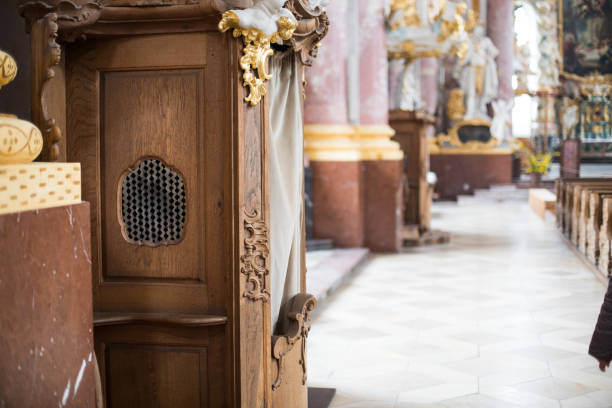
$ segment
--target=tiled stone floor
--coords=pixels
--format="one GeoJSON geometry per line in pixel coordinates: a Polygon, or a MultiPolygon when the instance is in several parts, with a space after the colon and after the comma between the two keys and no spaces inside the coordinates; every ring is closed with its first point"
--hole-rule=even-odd
{"type": "Polygon", "coordinates": [[[605,289],[558,236],[554,226],[541,220],[529,210],[526,201],[514,199],[475,199],[434,205],[433,227],[452,232],[452,243],[446,246],[415,249],[403,254],[376,256],[343,288],[330,297],[315,318],[309,338],[309,385],[338,388],[331,408],[483,407],[585,408],[612,407],[612,374],[598,372],[595,360],[587,355],[588,345],[605,289]]]}

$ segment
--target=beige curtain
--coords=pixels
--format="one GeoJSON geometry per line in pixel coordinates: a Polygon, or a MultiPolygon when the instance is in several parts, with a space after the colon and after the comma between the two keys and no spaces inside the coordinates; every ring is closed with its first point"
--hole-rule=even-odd
{"type": "Polygon", "coordinates": [[[287,325],[286,314],[281,312],[287,306],[287,302],[300,291],[301,247],[302,234],[301,227],[303,164],[303,124],[302,101],[299,67],[293,52],[273,56],[270,61],[270,79],[268,92],[270,111],[270,238],[271,264],[271,321],[273,329],[277,324],[276,332],[285,332],[287,325]]]}

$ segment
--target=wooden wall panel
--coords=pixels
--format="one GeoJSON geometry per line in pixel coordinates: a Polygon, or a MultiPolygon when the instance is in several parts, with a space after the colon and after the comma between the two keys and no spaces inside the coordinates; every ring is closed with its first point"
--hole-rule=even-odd
{"type": "Polygon", "coordinates": [[[107,348],[107,358],[109,398],[109,407],[116,408],[151,407],[168,408],[182,407],[186,408],[207,406],[207,402],[206,359],[206,349],[184,349],[173,347],[121,345],[112,345],[107,348]]]}
{"type": "Polygon", "coordinates": [[[204,206],[207,200],[204,168],[198,164],[205,164],[204,153],[206,139],[199,129],[203,119],[201,101],[204,90],[204,74],[202,69],[184,70],[161,70],[100,72],[101,128],[100,135],[104,201],[102,243],[104,250],[102,262],[105,282],[115,278],[146,279],[188,279],[205,281],[204,260],[206,254],[203,248],[206,217],[204,206]],[[185,185],[187,204],[183,239],[179,244],[152,248],[134,245],[123,239],[120,225],[117,221],[118,204],[121,199],[120,183],[122,174],[128,169],[137,167],[137,162],[148,157],[159,159],[182,175],[185,185]]]}
{"type": "Polygon", "coordinates": [[[208,41],[207,36],[220,36],[217,32],[169,35],[159,35],[91,41],[85,44],[76,44],[68,49],[68,91],[72,102],[69,106],[69,157],[84,163],[84,197],[92,202],[92,223],[98,227],[94,229],[94,295],[97,311],[113,311],[189,313],[227,313],[228,302],[226,290],[231,266],[230,247],[223,244],[231,222],[232,202],[225,198],[231,196],[231,146],[228,142],[227,124],[231,125],[230,97],[227,93],[227,71],[219,64],[212,64],[210,74],[206,61],[227,55],[227,47],[223,47],[224,41],[208,41]],[[158,158],[182,175],[185,182],[187,203],[184,239],[176,245],[154,248],[133,245],[124,238],[118,218],[119,187],[122,175],[144,158],[158,158]],[[183,43],[184,59],[175,47],[183,43]],[[147,69],[143,62],[153,65],[147,69]],[[194,49],[201,51],[201,55],[194,53],[194,49]],[[163,300],[154,303],[150,299],[163,300]]]}

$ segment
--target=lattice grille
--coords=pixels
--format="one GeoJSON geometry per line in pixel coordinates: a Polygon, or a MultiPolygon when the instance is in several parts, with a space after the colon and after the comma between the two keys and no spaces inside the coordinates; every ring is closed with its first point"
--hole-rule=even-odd
{"type": "Polygon", "coordinates": [[[178,243],[182,239],[183,235],[186,213],[186,199],[184,182],[182,176],[157,159],[148,159],[143,161],[123,178],[121,189],[121,213],[123,233],[128,242],[139,245],[158,246],[178,243]]]}

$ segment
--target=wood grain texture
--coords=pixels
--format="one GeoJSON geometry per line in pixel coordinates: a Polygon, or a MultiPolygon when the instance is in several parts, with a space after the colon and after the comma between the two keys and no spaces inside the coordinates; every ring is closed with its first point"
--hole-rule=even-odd
{"type": "Polygon", "coordinates": [[[421,233],[430,229],[431,219],[432,191],[427,181],[427,174],[429,170],[429,156],[427,138],[428,128],[435,124],[435,118],[423,112],[411,112],[395,110],[390,112],[390,125],[396,132],[394,140],[398,141],[405,155],[404,168],[404,225],[417,225],[421,233]]]}

